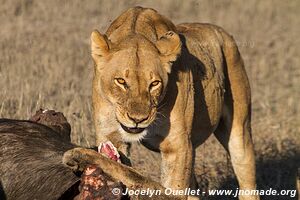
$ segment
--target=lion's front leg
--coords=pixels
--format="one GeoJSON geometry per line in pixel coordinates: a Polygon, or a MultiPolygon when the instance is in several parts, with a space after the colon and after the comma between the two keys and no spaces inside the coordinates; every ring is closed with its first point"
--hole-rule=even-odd
{"type": "Polygon", "coordinates": [[[179,196],[167,195],[165,193],[165,188],[159,183],[150,179],[150,178],[144,176],[134,169],[128,166],[121,164],[106,157],[94,151],[89,149],[79,148],[74,148],[64,153],[63,159],[63,163],[75,171],[83,171],[86,167],[90,165],[94,165],[100,168],[105,173],[110,176],[113,180],[120,181],[127,187],[132,190],[145,190],[143,191],[150,190],[154,191],[158,190],[161,191],[161,195],[156,195],[152,197],[145,195],[138,195],[138,199],[145,200],[154,198],[158,200],[183,200],[187,199],[183,196],[179,196]]]}
{"type": "Polygon", "coordinates": [[[100,154],[93,150],[82,148],[75,148],[65,152],[63,156],[63,163],[75,171],[83,171],[87,166],[92,165],[97,166],[102,169],[104,173],[108,174],[115,180],[120,181],[127,186],[132,187],[137,187],[141,185],[149,184],[148,187],[155,187],[158,189],[164,189],[160,184],[153,181],[145,177],[138,172],[134,169],[130,167],[117,162],[100,154]]]}
{"type": "Polygon", "coordinates": [[[193,158],[193,151],[192,144],[188,135],[188,133],[184,132],[179,132],[176,134],[170,133],[168,137],[163,141],[160,147],[161,149],[162,159],[161,180],[164,187],[175,189],[182,189],[189,188],[192,176],[193,158]]]}

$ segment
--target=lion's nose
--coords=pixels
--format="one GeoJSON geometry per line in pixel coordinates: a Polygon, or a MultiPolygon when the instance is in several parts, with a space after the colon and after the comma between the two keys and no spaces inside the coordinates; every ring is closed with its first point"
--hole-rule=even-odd
{"type": "Polygon", "coordinates": [[[128,118],[137,124],[140,123],[141,123],[147,120],[149,116],[145,117],[142,117],[132,116],[127,113],[128,118]]]}

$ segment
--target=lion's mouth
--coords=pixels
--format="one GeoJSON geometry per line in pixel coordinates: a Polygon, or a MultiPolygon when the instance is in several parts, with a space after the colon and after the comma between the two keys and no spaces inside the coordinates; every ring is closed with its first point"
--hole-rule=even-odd
{"type": "Polygon", "coordinates": [[[144,128],[137,128],[139,127],[131,128],[127,127],[120,123],[122,128],[123,128],[123,130],[129,133],[137,134],[142,132],[146,129],[144,128]]]}

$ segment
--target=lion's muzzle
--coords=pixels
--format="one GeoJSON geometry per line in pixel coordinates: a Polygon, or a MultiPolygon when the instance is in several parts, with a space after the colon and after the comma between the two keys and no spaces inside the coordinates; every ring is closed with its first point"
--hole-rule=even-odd
{"type": "Polygon", "coordinates": [[[134,134],[138,134],[144,131],[146,129],[144,128],[140,128],[136,127],[132,128],[127,127],[122,124],[121,125],[122,129],[127,132],[130,133],[134,134]]]}

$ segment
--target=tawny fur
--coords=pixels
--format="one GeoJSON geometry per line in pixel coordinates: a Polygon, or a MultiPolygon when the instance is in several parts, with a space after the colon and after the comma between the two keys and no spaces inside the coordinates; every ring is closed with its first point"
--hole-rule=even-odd
{"type": "MultiPolygon", "coordinates": [[[[163,186],[178,189],[197,187],[193,167],[195,148],[201,144],[213,133],[230,154],[234,170],[237,176],[241,189],[255,189],[255,165],[251,133],[251,97],[249,84],[243,62],[234,39],[221,28],[210,24],[190,23],[181,24],[176,26],[169,20],[152,9],[136,7],[124,12],[113,22],[104,36],[97,31],[92,32],[91,40],[92,56],[95,62],[95,74],[93,82],[93,104],[97,143],[110,139],[122,151],[126,154],[127,149],[123,142],[140,141],[149,149],[160,152],[162,156],[161,180],[163,186]],[[121,128],[121,123],[127,127],[147,128],[139,134],[128,133],[121,128]],[[150,84],[158,79],[159,85],[153,88],[150,84]],[[143,120],[140,124],[134,122],[143,120]],[[122,83],[117,82],[120,77],[122,83]]],[[[241,196],[240,199],[258,199],[258,196],[241,196]]]]}

